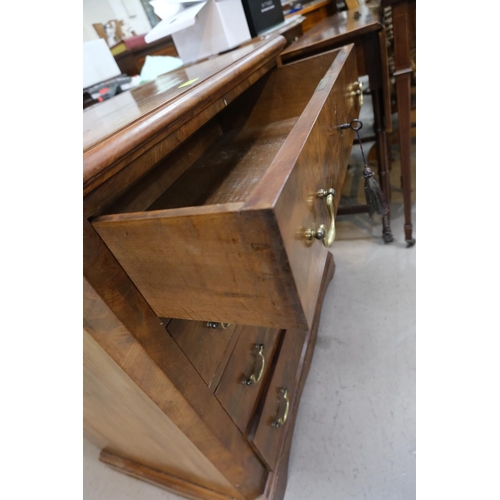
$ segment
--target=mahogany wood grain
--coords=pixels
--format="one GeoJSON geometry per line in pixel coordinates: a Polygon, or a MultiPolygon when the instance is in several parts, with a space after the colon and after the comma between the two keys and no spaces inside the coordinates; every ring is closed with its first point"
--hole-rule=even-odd
{"type": "Polygon", "coordinates": [[[167,333],[154,313],[88,222],[84,220],[84,326],[94,339],[135,383],[172,421],[214,465],[229,482],[244,496],[254,497],[261,493],[266,476],[265,469],[249,445],[175,342],[167,333]]]}
{"type": "Polygon", "coordinates": [[[218,386],[216,390],[215,395],[242,433],[246,433],[247,427],[255,410],[274,357],[279,336],[279,330],[266,328],[243,327],[237,343],[218,386]],[[262,354],[265,360],[263,375],[259,382],[248,385],[243,383],[260,369],[262,361],[255,347],[258,343],[264,345],[262,354]]]}
{"type": "Polygon", "coordinates": [[[231,338],[235,333],[236,325],[231,325],[224,329],[220,326],[216,329],[208,327],[206,322],[201,322],[172,319],[167,326],[167,330],[182,350],[191,363],[201,376],[208,386],[211,386],[219,365],[224,358],[225,351],[231,346],[231,338]]]}
{"type": "Polygon", "coordinates": [[[166,81],[164,88],[155,80],[151,85],[160,86],[158,92],[151,97],[152,89],[145,86],[124,94],[125,103],[108,100],[110,108],[102,108],[107,102],[84,111],[84,195],[89,192],[160,141],[194,116],[200,113],[257,70],[275,57],[286,43],[284,37],[278,36],[270,40],[251,45],[185,70],[180,74],[175,72],[165,75],[166,81]],[[136,101],[136,94],[144,93],[145,103],[129,106],[130,95],[136,101]],[[180,87],[180,85],[193,79],[197,79],[192,86],[180,87]]]}
{"type": "Polygon", "coordinates": [[[84,331],[83,343],[84,393],[84,426],[87,433],[98,437],[103,447],[131,460],[135,460],[146,466],[166,472],[180,479],[211,489],[223,492],[227,495],[242,498],[239,494],[208,459],[193,443],[126,374],[92,338],[89,333],[84,331]]]}

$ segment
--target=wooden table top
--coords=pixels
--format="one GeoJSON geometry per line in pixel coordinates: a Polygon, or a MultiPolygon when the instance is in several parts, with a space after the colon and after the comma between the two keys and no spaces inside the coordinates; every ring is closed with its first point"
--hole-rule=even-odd
{"type": "Polygon", "coordinates": [[[300,54],[302,52],[309,52],[313,49],[319,49],[333,43],[339,44],[352,42],[355,37],[361,36],[373,31],[378,31],[383,29],[383,25],[379,22],[378,18],[368,6],[359,6],[358,10],[360,17],[356,19],[354,10],[343,11],[320,21],[315,26],[282,52],[282,59],[286,60],[287,56],[300,54]]]}
{"type": "MultiPolygon", "coordinates": [[[[279,35],[268,37],[212,59],[163,75],[153,81],[119,95],[109,100],[84,110],[83,163],[83,178],[85,195],[127,166],[130,161],[156,147],[156,142],[165,140],[189,122],[200,126],[212,116],[222,104],[222,98],[230,91],[233,98],[249,86],[252,75],[262,75],[277,64],[277,59],[287,40],[279,35]]],[[[162,143],[163,153],[166,145],[162,143]]]]}
{"type": "Polygon", "coordinates": [[[303,15],[318,9],[324,6],[329,4],[332,0],[313,0],[313,1],[306,4],[304,6],[302,9],[292,12],[286,15],[285,14],[285,19],[288,19],[298,15],[303,15]]]}
{"type": "Polygon", "coordinates": [[[119,130],[179,97],[187,91],[207,80],[220,71],[266,43],[266,41],[258,41],[239,49],[192,66],[186,67],[160,76],[153,81],[146,83],[89,108],[83,111],[83,148],[84,152],[119,130]]]}
{"type": "Polygon", "coordinates": [[[273,38],[278,36],[302,23],[304,18],[289,19],[247,42],[240,47],[225,54],[209,58],[200,62],[183,66],[177,70],[160,76],[154,80],[116,96],[109,100],[95,105],[84,110],[83,121],[83,151],[90,149],[106,138],[149,113],[182,95],[188,90],[200,84],[222,70],[260,47],[273,38]]]}

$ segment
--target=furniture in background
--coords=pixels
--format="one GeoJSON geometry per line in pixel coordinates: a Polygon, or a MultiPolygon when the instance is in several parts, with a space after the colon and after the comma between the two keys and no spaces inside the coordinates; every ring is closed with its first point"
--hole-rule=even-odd
{"type": "Polygon", "coordinates": [[[310,30],[313,26],[323,19],[334,14],[336,12],[336,8],[332,0],[314,0],[310,2],[301,2],[303,7],[284,16],[288,19],[298,15],[301,15],[305,17],[303,24],[303,31],[306,32],[310,30]]]}
{"type": "MultiPolygon", "coordinates": [[[[145,62],[146,56],[164,56],[179,57],[171,36],[167,36],[154,42],[147,44],[142,36],[143,43],[136,44],[132,44],[124,50],[114,56],[116,62],[122,72],[130,76],[134,76],[140,74],[145,62]]],[[[128,40],[123,40],[125,44],[128,40]]]]}
{"type": "Polygon", "coordinates": [[[103,24],[101,23],[94,23],[93,26],[98,36],[106,41],[107,45],[111,48],[126,38],[131,37],[136,35],[136,32],[127,24],[122,20],[111,20],[103,24]]]}
{"type": "Polygon", "coordinates": [[[412,187],[411,162],[411,79],[414,74],[414,62],[411,55],[415,50],[416,44],[416,35],[415,16],[416,2],[411,0],[381,0],[381,5],[383,9],[391,11],[392,32],[391,41],[391,50],[393,62],[391,66],[391,75],[395,80],[399,135],[401,171],[401,183],[403,194],[403,199],[405,223],[404,228],[406,242],[408,247],[414,246],[412,217],[411,212],[411,199],[412,187]]]}
{"type": "Polygon", "coordinates": [[[359,117],[359,98],[350,94],[358,79],[355,48],[351,45],[277,67],[277,58],[288,41],[277,34],[215,58],[173,72],[84,111],[84,422],[86,435],[102,448],[100,459],[117,470],[192,499],[282,499],[286,490],[288,460],[299,402],[313,354],[323,298],[335,269],[330,249],[335,235],[334,221],[355,133],[339,126],[359,117]]]}
{"type": "Polygon", "coordinates": [[[122,20],[113,20],[103,24],[99,23],[93,24],[93,26],[100,38],[104,39],[108,45],[119,68],[122,73],[131,76],[135,76],[140,74],[147,55],[179,57],[171,36],[167,36],[149,44],[144,41],[145,34],[139,35],[127,29],[122,20]]]}
{"type": "MultiPolygon", "coordinates": [[[[355,43],[359,75],[368,75],[373,108],[375,136],[377,151],[378,172],[381,188],[390,207],[391,195],[389,172],[390,164],[387,133],[392,130],[391,115],[390,87],[385,30],[384,26],[368,6],[364,5],[358,5],[357,9],[351,9],[341,12],[322,20],[295,42],[283,51],[280,58],[283,63],[298,61],[311,56],[323,53],[350,43],[355,43]]],[[[368,212],[368,205],[344,206],[339,211],[339,215],[368,212]]],[[[386,223],[383,219],[383,238],[386,243],[393,242],[389,213],[386,223]]],[[[362,95],[362,87],[353,88],[350,92],[362,95]]],[[[370,136],[364,140],[372,140],[370,136]]]]}

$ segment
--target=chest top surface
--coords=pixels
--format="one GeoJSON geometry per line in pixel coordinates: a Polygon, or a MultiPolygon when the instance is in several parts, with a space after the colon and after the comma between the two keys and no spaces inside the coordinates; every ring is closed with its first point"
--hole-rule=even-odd
{"type": "Polygon", "coordinates": [[[174,100],[194,87],[201,84],[228,66],[254,51],[266,43],[265,41],[258,41],[234,51],[206,61],[179,69],[160,76],[154,80],[116,96],[109,100],[95,105],[83,111],[83,148],[84,152],[90,149],[104,139],[164,105],[174,100]]]}
{"type": "Polygon", "coordinates": [[[205,109],[265,65],[276,65],[276,58],[283,48],[286,41],[282,36],[278,36],[256,41],[226,54],[178,70],[161,76],[152,81],[85,110],[83,114],[83,172],[84,194],[87,194],[104,180],[126,164],[128,156],[135,151],[148,149],[158,134],[171,134],[184,123],[198,115],[205,109]]]}

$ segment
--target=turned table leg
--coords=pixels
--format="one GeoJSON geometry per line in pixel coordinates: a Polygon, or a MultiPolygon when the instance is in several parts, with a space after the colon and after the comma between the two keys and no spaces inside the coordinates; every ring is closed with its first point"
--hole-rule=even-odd
{"type": "Polygon", "coordinates": [[[401,182],[403,193],[404,214],[405,222],[404,229],[406,242],[408,247],[413,246],[416,242],[412,235],[413,227],[411,213],[411,194],[412,190],[411,167],[411,77],[412,71],[410,58],[409,35],[410,31],[409,16],[409,5],[407,1],[402,1],[393,5],[394,51],[396,93],[399,129],[401,173],[401,182]]]}
{"type": "Polygon", "coordinates": [[[383,85],[383,80],[380,45],[380,40],[378,34],[374,34],[366,37],[364,41],[366,69],[368,74],[372,99],[374,122],[374,128],[376,140],[377,156],[379,180],[381,189],[384,194],[388,206],[387,213],[383,215],[382,220],[383,227],[382,229],[384,242],[387,243],[394,241],[390,224],[390,213],[391,194],[389,168],[390,162],[386,124],[390,117],[385,117],[385,113],[383,85]]]}

